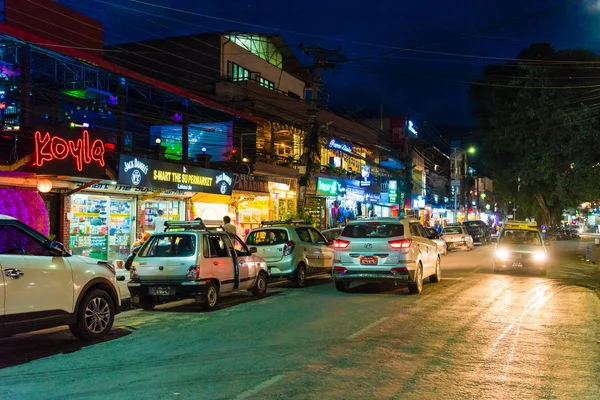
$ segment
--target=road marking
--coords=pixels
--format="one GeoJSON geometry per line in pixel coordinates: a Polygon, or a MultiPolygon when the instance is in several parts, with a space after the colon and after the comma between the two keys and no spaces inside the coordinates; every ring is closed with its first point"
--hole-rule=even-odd
{"type": "Polygon", "coordinates": [[[284,378],[286,374],[280,374],[282,375],[277,375],[268,380],[263,382],[259,384],[253,388],[243,392],[234,398],[236,400],[240,400],[245,399],[276,383],[284,378]]]}
{"type": "Polygon", "coordinates": [[[351,335],[347,337],[347,340],[352,340],[361,335],[380,324],[389,318],[390,317],[383,317],[378,320],[370,324],[358,331],[351,335]]]}

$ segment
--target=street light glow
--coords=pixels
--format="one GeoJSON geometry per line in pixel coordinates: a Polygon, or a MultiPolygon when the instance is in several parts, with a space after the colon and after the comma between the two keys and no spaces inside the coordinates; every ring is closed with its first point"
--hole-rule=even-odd
{"type": "Polygon", "coordinates": [[[477,151],[476,150],[475,147],[471,146],[468,150],[468,153],[473,154],[477,151]]]}

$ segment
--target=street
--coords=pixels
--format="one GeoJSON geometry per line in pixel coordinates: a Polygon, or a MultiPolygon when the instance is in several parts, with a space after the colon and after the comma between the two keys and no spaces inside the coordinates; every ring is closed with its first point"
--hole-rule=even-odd
{"type": "Polygon", "coordinates": [[[472,251],[455,251],[442,258],[443,278],[440,284],[425,283],[422,295],[412,296],[405,287],[359,286],[346,293],[338,293],[328,277],[312,278],[305,289],[295,289],[286,282],[271,283],[268,296],[260,300],[245,295],[225,298],[216,312],[205,312],[189,301],[157,307],[155,311],[130,310],[118,315],[113,332],[102,342],[83,346],[63,328],[0,339],[0,399],[116,398],[155,399],[265,399],[276,398],[349,399],[390,398],[457,399],[600,398],[600,300],[597,293],[600,277],[597,265],[582,262],[583,242],[555,242],[549,249],[553,261],[547,277],[524,273],[493,274],[491,268],[492,246],[478,247],[472,251]]]}

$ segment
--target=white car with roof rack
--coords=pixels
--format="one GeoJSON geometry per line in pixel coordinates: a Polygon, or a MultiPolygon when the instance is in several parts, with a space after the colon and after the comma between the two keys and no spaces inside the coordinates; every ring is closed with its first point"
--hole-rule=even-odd
{"type": "Polygon", "coordinates": [[[292,280],[297,287],[305,287],[307,276],[327,273],[331,273],[334,251],[332,247],[332,242],[327,240],[318,230],[301,220],[292,220],[290,221],[263,221],[260,228],[252,229],[246,238],[249,247],[257,249],[257,254],[265,259],[272,278],[282,278],[292,280]]]}
{"type": "Polygon", "coordinates": [[[68,325],[74,336],[85,341],[100,339],[110,332],[114,321],[115,315],[119,313],[121,304],[114,266],[108,262],[69,254],[61,243],[54,242],[17,219],[4,215],[0,216],[0,337],[64,325],[68,325]]]}
{"type": "Polygon", "coordinates": [[[376,218],[351,221],[344,229],[339,238],[334,241],[335,254],[332,275],[335,283],[336,289],[343,292],[348,291],[351,283],[378,282],[390,281],[407,284],[411,293],[416,294],[421,293],[423,286],[423,279],[428,277],[431,282],[439,282],[441,278],[441,262],[438,248],[436,244],[427,238],[427,234],[418,219],[408,218],[390,218],[376,218]]]}
{"type": "Polygon", "coordinates": [[[238,236],[224,231],[221,226],[222,221],[195,221],[169,221],[165,223],[165,232],[153,234],[146,242],[135,257],[130,270],[131,279],[128,285],[132,298],[132,302],[147,310],[153,309],[156,304],[166,301],[185,298],[193,298],[209,310],[214,310],[217,306],[219,297],[224,294],[241,291],[248,291],[257,296],[264,296],[267,290],[268,278],[268,271],[265,261],[254,254],[238,236]]]}
{"type": "Polygon", "coordinates": [[[493,268],[494,272],[499,272],[509,270],[532,269],[538,271],[543,275],[547,274],[548,257],[546,246],[550,245],[550,242],[544,242],[536,222],[520,221],[511,220],[505,223],[499,234],[495,248],[493,268]]]}

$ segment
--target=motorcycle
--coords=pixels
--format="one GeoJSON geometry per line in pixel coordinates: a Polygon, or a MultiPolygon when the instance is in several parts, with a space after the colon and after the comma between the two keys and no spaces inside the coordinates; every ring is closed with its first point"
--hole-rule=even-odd
{"type": "Polygon", "coordinates": [[[151,236],[148,232],[144,232],[141,239],[137,240],[132,246],[130,255],[127,258],[124,266],[126,270],[130,270],[133,262],[137,254],[143,245],[149,238],[151,236]]]}

